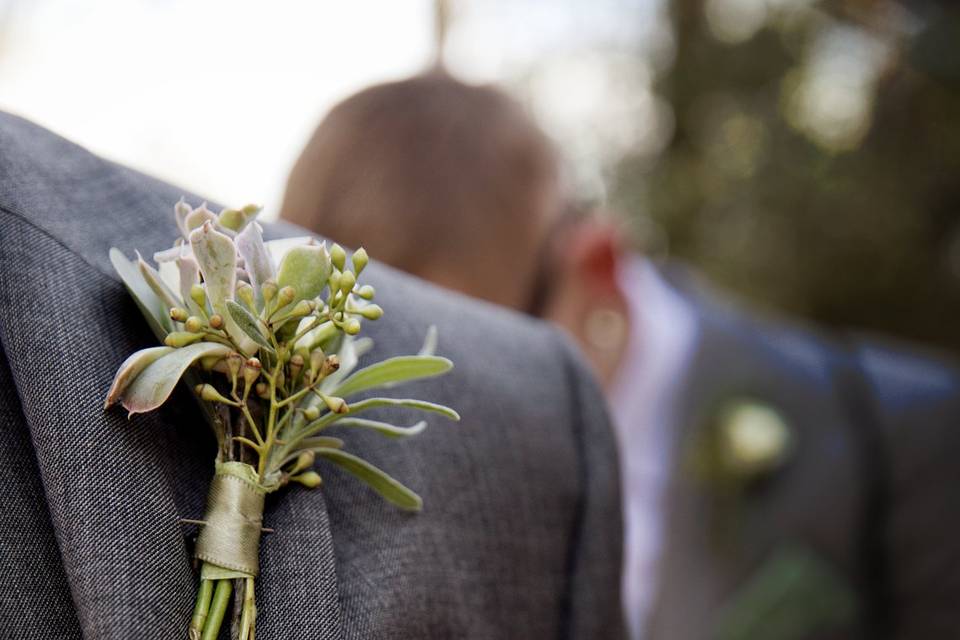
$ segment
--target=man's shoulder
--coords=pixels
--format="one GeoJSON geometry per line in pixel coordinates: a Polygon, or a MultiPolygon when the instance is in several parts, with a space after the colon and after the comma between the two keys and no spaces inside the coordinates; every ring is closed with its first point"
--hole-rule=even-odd
{"type": "Polygon", "coordinates": [[[719,333],[745,351],[758,355],[771,366],[787,366],[799,376],[829,387],[838,369],[852,366],[857,370],[884,409],[903,409],[937,400],[956,398],[960,389],[960,362],[932,348],[872,332],[830,328],[795,317],[762,309],[719,291],[690,269],[672,265],[669,269],[671,283],[688,302],[701,327],[719,333]]]}
{"type": "MultiPolygon", "coordinates": [[[[338,588],[346,622],[385,632],[432,628],[438,636],[503,637],[506,629],[538,638],[569,629],[573,637],[611,637],[618,627],[619,523],[616,453],[599,397],[573,351],[546,324],[432,286],[373,261],[363,276],[375,287],[386,316],[365,326],[378,358],[417,352],[430,325],[438,326],[438,352],[456,363],[451,375],[406,385],[401,392],[454,406],[463,418],[459,425],[437,424],[398,451],[369,434],[351,434],[352,441],[368,460],[386,465],[418,490],[428,507],[416,518],[403,520],[402,529],[366,526],[355,517],[357,505],[379,509],[359,485],[328,478],[338,487],[325,495],[338,559],[338,588]],[[405,546],[404,572],[382,554],[400,542],[405,546]],[[372,611],[371,601],[397,603],[372,611]],[[439,592],[448,605],[433,607],[439,592]]],[[[176,234],[171,207],[183,194],[177,189],[112,163],[17,117],[0,114],[0,299],[6,303],[0,333],[26,402],[41,415],[52,400],[38,391],[41,375],[23,364],[38,353],[74,369],[84,359],[84,373],[70,376],[71,392],[84,399],[71,421],[89,426],[103,423],[100,397],[118,363],[114,340],[126,349],[150,342],[149,334],[109,264],[110,247],[149,255],[168,246],[176,234]],[[34,322],[40,300],[69,301],[69,314],[65,304],[34,322]]],[[[267,230],[272,236],[301,235],[302,230],[280,226],[267,230]]],[[[51,451],[38,449],[36,456],[45,460],[51,451]]],[[[53,524],[68,527],[68,515],[53,524]]],[[[104,438],[122,437],[108,429],[104,438]]]]}

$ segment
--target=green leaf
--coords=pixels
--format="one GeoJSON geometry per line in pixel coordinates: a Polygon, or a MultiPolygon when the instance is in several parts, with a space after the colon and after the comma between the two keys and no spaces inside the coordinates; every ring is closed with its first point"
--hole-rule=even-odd
{"type": "Polygon", "coordinates": [[[140,350],[129,356],[119,367],[105,401],[105,409],[116,403],[133,380],[150,364],[161,357],[173,351],[173,347],[159,346],[140,350]]]}
{"type": "Polygon", "coordinates": [[[138,253],[138,259],[137,266],[144,280],[165,307],[165,312],[169,315],[169,310],[174,307],[181,307],[182,303],[178,294],[174,293],[164,282],[157,270],[147,263],[138,253]]]}
{"type": "Polygon", "coordinates": [[[238,303],[232,300],[227,300],[226,306],[231,317],[241,330],[262,348],[275,356],[275,351],[267,339],[261,332],[258,325],[258,320],[244,307],[238,303]]]}
{"type": "Polygon", "coordinates": [[[260,225],[252,222],[237,235],[235,242],[238,251],[243,259],[255,293],[257,303],[262,309],[263,301],[260,287],[263,282],[274,277],[274,270],[272,261],[263,240],[260,225]]]}
{"type": "Polygon", "coordinates": [[[347,397],[358,392],[381,387],[389,387],[402,382],[432,377],[443,374],[451,369],[453,365],[450,360],[442,357],[426,356],[402,356],[386,359],[359,370],[351,375],[332,391],[332,395],[347,397]]]}
{"type": "Polygon", "coordinates": [[[293,247],[288,251],[281,261],[277,277],[277,283],[279,287],[290,286],[294,287],[296,294],[292,304],[304,299],[313,299],[320,295],[325,286],[332,270],[331,259],[324,244],[308,244],[293,247]]]}
{"type": "Polygon", "coordinates": [[[152,330],[161,342],[169,332],[174,331],[173,323],[169,316],[169,308],[164,308],[163,304],[144,279],[136,265],[131,261],[117,248],[110,248],[109,257],[112,264],[152,330]]]}
{"type": "Polygon", "coordinates": [[[376,397],[374,398],[369,398],[353,403],[348,403],[349,410],[347,414],[339,414],[342,415],[352,415],[361,411],[368,409],[387,406],[397,406],[441,414],[450,419],[456,421],[460,421],[460,416],[456,411],[449,407],[431,402],[413,399],[386,398],[376,397]]]}
{"type": "Polygon", "coordinates": [[[385,436],[392,438],[402,438],[414,436],[424,431],[427,425],[426,421],[421,421],[409,427],[401,427],[389,423],[360,418],[346,417],[339,420],[334,424],[339,427],[351,427],[371,429],[385,436]]]}
{"type": "Polygon", "coordinates": [[[207,296],[214,310],[226,318],[227,314],[224,305],[225,301],[233,296],[236,276],[236,250],[232,240],[224,234],[217,231],[212,224],[205,224],[190,234],[190,243],[204,280],[207,296]]]}
{"type": "Polygon", "coordinates": [[[299,450],[323,448],[338,449],[342,449],[344,445],[344,440],[334,437],[320,436],[304,439],[298,446],[299,450]]]}
{"type": "Polygon", "coordinates": [[[422,500],[418,495],[385,472],[359,457],[337,449],[318,449],[317,454],[336,464],[352,475],[362,481],[390,502],[405,510],[418,511],[422,510],[422,500]]]}
{"type": "Polygon", "coordinates": [[[438,336],[438,331],[436,325],[430,325],[426,333],[423,345],[417,355],[434,355],[436,351],[438,336]]]}
{"type": "Polygon", "coordinates": [[[174,260],[179,272],[179,285],[180,295],[190,314],[195,316],[202,317],[206,310],[201,308],[192,298],[191,293],[192,286],[200,282],[198,263],[191,257],[179,257],[174,260]]]}
{"type": "Polygon", "coordinates": [[[190,234],[190,243],[203,278],[208,300],[213,310],[223,317],[227,333],[233,338],[244,353],[252,354],[256,347],[254,342],[241,331],[226,308],[226,301],[233,298],[236,281],[236,248],[230,237],[217,231],[211,223],[205,223],[190,234]]]}
{"type": "Polygon", "coordinates": [[[225,356],[232,352],[230,348],[219,343],[201,342],[173,350],[146,366],[130,384],[122,395],[121,403],[131,414],[147,412],[157,408],[166,400],[181,377],[194,362],[200,358],[215,355],[225,356]]]}

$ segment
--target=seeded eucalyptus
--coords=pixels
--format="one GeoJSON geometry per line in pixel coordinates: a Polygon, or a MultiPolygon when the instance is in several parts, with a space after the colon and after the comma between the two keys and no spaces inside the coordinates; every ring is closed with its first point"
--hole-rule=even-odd
{"type": "Polygon", "coordinates": [[[117,249],[110,250],[111,261],[162,345],[135,352],[121,364],[106,398],[106,408],[118,402],[132,415],[156,409],[166,401],[179,380],[184,380],[196,396],[219,442],[214,474],[194,555],[200,564],[200,583],[188,635],[191,640],[213,640],[218,636],[232,598],[232,638],[254,639],[256,623],[255,584],[265,496],[292,483],[311,490],[322,486],[322,477],[314,467],[318,459],[339,466],[401,509],[416,511],[423,505],[419,496],[389,475],[346,449],[344,441],[324,433],[331,426],[363,428],[394,439],[420,434],[426,422],[403,427],[358,416],[368,409],[396,406],[437,413],[455,420],[460,417],[451,408],[419,400],[355,395],[407,381],[441,375],[453,366],[449,360],[433,355],[436,338],[432,327],[420,354],[392,358],[357,369],[359,358],[372,347],[369,338],[357,338],[364,322],[382,317],[372,286],[357,283],[369,259],[361,247],[350,258],[340,245],[327,246],[307,238],[266,243],[255,219],[260,209],[252,206],[213,213],[204,204],[194,209],[182,200],[173,209],[181,236],[172,248],[155,254],[156,269],[140,256],[133,262],[117,249]]]}

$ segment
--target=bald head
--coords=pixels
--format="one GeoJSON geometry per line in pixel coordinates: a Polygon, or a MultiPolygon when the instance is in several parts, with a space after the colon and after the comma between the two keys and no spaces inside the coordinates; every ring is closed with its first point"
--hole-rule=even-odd
{"type": "Polygon", "coordinates": [[[550,217],[559,209],[556,160],[549,142],[516,102],[497,89],[465,84],[438,72],[369,88],[339,103],[319,125],[289,177],[281,217],[349,246],[364,245],[373,257],[417,275],[482,298],[515,307],[522,306],[532,284],[536,261],[535,249],[550,217]]]}

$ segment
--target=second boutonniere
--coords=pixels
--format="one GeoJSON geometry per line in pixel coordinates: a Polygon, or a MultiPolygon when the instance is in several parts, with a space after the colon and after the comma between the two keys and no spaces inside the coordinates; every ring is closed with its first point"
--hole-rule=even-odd
{"type": "Polygon", "coordinates": [[[314,463],[319,459],[343,468],[399,508],[416,511],[423,505],[418,495],[382,470],[347,450],[347,443],[324,432],[333,425],[369,429],[394,439],[418,434],[426,425],[399,426],[358,416],[368,409],[396,406],[437,413],[457,421],[459,415],[448,407],[420,400],[365,395],[354,402],[355,394],[446,373],[453,363],[432,353],[435,339],[432,328],[419,354],[391,358],[357,369],[359,358],[372,347],[371,340],[357,337],[364,321],[379,319],[384,311],[373,302],[374,288],[357,282],[368,261],[362,248],[353,253],[349,266],[345,250],[306,238],[266,243],[255,218],[260,208],[226,209],[216,215],[203,205],[195,209],[181,200],[174,211],[181,236],[171,249],[154,254],[158,269],[139,257],[135,263],[113,248],[110,259],[162,344],[133,353],[120,366],[106,400],[107,407],[119,402],[132,415],[161,407],[181,379],[194,391],[218,441],[215,469],[195,551],[201,570],[195,609],[187,634],[191,640],[215,640],[233,598],[232,638],[254,640],[256,624],[255,592],[265,496],[292,483],[314,490],[323,483],[314,463]]]}

